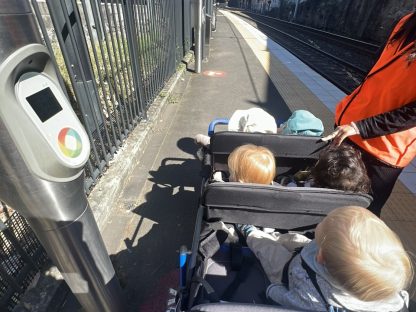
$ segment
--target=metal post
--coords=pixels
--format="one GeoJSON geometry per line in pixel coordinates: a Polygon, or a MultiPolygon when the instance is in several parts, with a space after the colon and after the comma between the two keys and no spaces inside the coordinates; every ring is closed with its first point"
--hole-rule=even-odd
{"type": "Polygon", "coordinates": [[[203,50],[203,43],[202,45],[203,37],[203,31],[202,27],[203,23],[203,1],[205,0],[195,0],[196,2],[195,11],[195,72],[197,73],[201,73],[201,69],[203,53],[202,48],[203,50]]]}
{"type": "Polygon", "coordinates": [[[183,18],[183,39],[184,37],[183,43],[183,47],[185,54],[190,50],[191,46],[191,30],[192,26],[191,15],[191,7],[190,0],[183,0],[183,12],[182,10],[183,18]]]}
{"type": "Polygon", "coordinates": [[[203,53],[203,57],[204,61],[207,61],[209,57],[210,51],[209,47],[210,45],[211,38],[212,32],[213,12],[213,0],[206,0],[205,11],[206,12],[205,17],[205,36],[203,53]]]}

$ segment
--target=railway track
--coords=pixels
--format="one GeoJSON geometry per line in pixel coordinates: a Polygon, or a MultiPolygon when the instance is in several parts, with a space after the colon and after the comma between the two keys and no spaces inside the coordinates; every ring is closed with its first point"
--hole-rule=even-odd
{"type": "Polygon", "coordinates": [[[305,63],[346,93],[352,92],[362,81],[374,63],[379,47],[378,45],[319,30],[301,25],[245,11],[231,11],[235,14],[238,15],[252,25],[260,30],[273,40],[285,48],[305,63]]]}

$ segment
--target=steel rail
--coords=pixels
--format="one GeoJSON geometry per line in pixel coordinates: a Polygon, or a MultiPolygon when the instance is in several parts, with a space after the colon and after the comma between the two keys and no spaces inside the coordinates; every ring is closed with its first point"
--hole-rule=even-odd
{"type": "Polygon", "coordinates": [[[347,93],[351,92],[367,74],[368,70],[338,57],[330,53],[324,51],[294,36],[249,16],[245,16],[232,11],[235,14],[271,29],[270,31],[266,31],[268,35],[307,65],[319,73],[334,84],[343,91],[347,93]],[[299,52],[307,52],[304,50],[309,50],[309,58],[312,50],[315,55],[321,55],[321,58],[325,58],[330,60],[334,63],[337,63],[339,67],[339,72],[347,72],[349,77],[344,78],[344,82],[340,82],[339,79],[334,78],[338,73],[328,74],[328,72],[322,69],[322,64],[318,65],[316,61],[315,62],[311,61],[299,52]],[[293,46],[290,46],[289,42],[297,44],[298,48],[303,46],[303,50],[295,50],[293,46]],[[277,34],[283,35],[290,40],[285,41],[276,38],[277,34]],[[354,73],[349,73],[349,71],[353,71],[354,73]],[[348,83],[344,83],[348,79],[348,83]]]}

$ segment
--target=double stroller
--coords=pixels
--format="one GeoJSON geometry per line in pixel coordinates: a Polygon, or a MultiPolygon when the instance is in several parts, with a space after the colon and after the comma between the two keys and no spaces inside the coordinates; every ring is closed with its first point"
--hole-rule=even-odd
{"type": "Polygon", "coordinates": [[[313,167],[327,142],[320,142],[318,137],[308,136],[290,136],[274,134],[247,133],[223,131],[215,132],[215,126],[227,121],[222,120],[211,122],[209,129],[211,140],[209,149],[205,150],[202,163],[202,174],[203,178],[194,234],[191,250],[182,247],[180,251],[180,287],[177,298],[176,311],[219,311],[294,311],[272,303],[265,297],[265,290],[270,283],[259,262],[247,246],[238,231],[234,231],[234,224],[250,224],[260,227],[273,228],[280,232],[296,231],[313,239],[315,226],[332,210],[341,206],[354,205],[368,208],[372,198],[368,195],[322,188],[302,187],[289,187],[277,185],[265,185],[229,182],[225,183],[210,183],[213,172],[217,171],[228,172],[227,163],[228,155],[238,146],[249,143],[267,147],[272,151],[276,159],[277,171],[277,181],[292,177],[308,168],[313,167]]]}

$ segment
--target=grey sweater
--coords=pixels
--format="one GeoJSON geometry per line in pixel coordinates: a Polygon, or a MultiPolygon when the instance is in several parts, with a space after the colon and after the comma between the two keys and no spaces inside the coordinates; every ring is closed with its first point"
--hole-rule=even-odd
{"type": "Polygon", "coordinates": [[[314,240],[303,248],[302,252],[295,257],[290,264],[289,269],[289,284],[288,288],[281,284],[271,284],[267,289],[266,296],[275,302],[287,307],[317,311],[326,311],[325,303],[322,301],[321,297],[301,264],[301,257],[305,260],[310,267],[317,273],[317,281],[323,294],[326,298],[327,302],[335,307],[344,308],[353,311],[379,312],[398,311],[402,308],[404,304],[408,305],[408,293],[403,291],[388,300],[367,302],[353,297],[344,291],[331,277],[324,266],[318,263],[315,258],[318,248],[314,240]]]}

